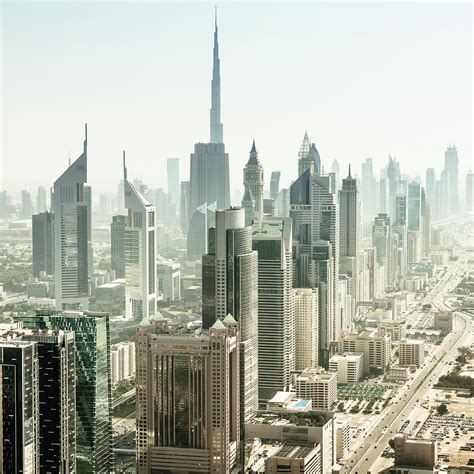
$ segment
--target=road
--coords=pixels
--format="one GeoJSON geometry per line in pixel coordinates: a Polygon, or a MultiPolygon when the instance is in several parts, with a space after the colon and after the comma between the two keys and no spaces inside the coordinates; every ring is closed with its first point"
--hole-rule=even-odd
{"type": "MultiPolygon", "coordinates": [[[[371,432],[366,438],[364,442],[347,461],[341,473],[367,474],[390,440],[417,403],[418,399],[422,398],[429,389],[431,384],[437,381],[445,367],[444,360],[453,357],[466,338],[470,337],[473,326],[470,316],[462,313],[457,313],[454,330],[444,340],[427,361],[422,369],[417,371],[415,378],[409,383],[409,387],[402,393],[393,399],[393,403],[386,408],[380,415],[371,432]]],[[[430,300],[431,304],[438,309],[443,310],[449,309],[444,302],[444,295],[454,287],[459,281],[457,269],[455,267],[451,272],[447,271],[444,277],[434,286],[425,300],[430,300]]]]}
{"type": "Polygon", "coordinates": [[[120,405],[124,403],[131,398],[135,396],[135,387],[127,392],[121,395],[112,402],[112,408],[114,409],[120,405]]]}

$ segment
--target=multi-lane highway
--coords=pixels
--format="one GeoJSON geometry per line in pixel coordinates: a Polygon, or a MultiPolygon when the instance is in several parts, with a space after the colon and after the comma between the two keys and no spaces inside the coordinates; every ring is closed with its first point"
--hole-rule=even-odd
{"type": "MultiPolygon", "coordinates": [[[[399,394],[381,414],[363,443],[346,462],[341,472],[349,474],[366,474],[371,472],[372,466],[385,448],[390,440],[421,398],[425,395],[433,383],[437,381],[445,368],[445,359],[454,358],[458,349],[470,335],[473,327],[470,316],[458,312],[456,318],[454,329],[434,352],[422,368],[418,370],[413,380],[408,383],[405,391],[399,394]]],[[[447,272],[443,278],[435,285],[422,303],[429,302],[436,308],[442,310],[448,309],[445,304],[444,297],[458,282],[461,274],[455,269],[447,272]]]]}

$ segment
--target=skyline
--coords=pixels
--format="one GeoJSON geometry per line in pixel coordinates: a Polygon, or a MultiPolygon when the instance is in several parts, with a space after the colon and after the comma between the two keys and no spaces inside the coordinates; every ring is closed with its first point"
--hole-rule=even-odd
{"type": "MultiPolygon", "coordinates": [[[[375,170],[387,163],[389,153],[400,162],[402,172],[423,175],[426,167],[442,168],[445,148],[453,141],[458,147],[461,174],[472,167],[472,114],[470,106],[471,89],[472,41],[471,4],[301,4],[297,10],[288,4],[223,4],[218,5],[219,41],[222,90],[222,119],[231,172],[231,196],[236,189],[243,192],[242,173],[254,137],[265,172],[265,189],[273,169],[282,170],[281,186],[286,188],[296,176],[297,153],[306,129],[318,148],[327,172],[334,158],[339,161],[342,178],[350,161],[354,174],[360,176],[360,165],[368,156],[374,159],[375,170]],[[392,27],[398,17],[406,20],[393,35],[381,35],[385,22],[392,27]],[[277,102],[272,94],[285,87],[293,91],[277,102]],[[286,18],[287,34],[281,35],[282,18],[286,18]],[[407,104],[416,100],[417,107],[407,113],[407,104]],[[353,46],[346,59],[337,54],[353,46]],[[307,60],[315,52],[320,61],[307,60]],[[353,23],[353,13],[363,16],[353,23]],[[365,115],[357,116],[369,102],[365,115]],[[396,70],[398,64],[405,65],[405,71],[396,70]],[[441,27],[450,34],[438,35],[441,27]],[[457,66],[455,78],[450,71],[457,66]],[[369,8],[370,18],[363,14],[369,8]]],[[[68,150],[73,158],[79,151],[82,123],[89,123],[90,153],[88,183],[99,192],[115,191],[121,176],[121,149],[125,149],[136,173],[149,187],[166,187],[165,159],[179,156],[181,180],[189,179],[189,158],[195,143],[208,141],[214,12],[214,4],[144,4],[119,4],[111,12],[107,5],[79,4],[9,4],[3,5],[3,89],[4,94],[1,189],[26,189],[48,184],[67,167],[68,150]],[[30,169],[41,156],[41,166],[33,167],[35,179],[24,180],[24,169],[30,169]],[[126,21],[140,20],[141,33],[124,27],[126,21]],[[173,48],[174,54],[160,54],[159,46],[173,48]],[[123,36],[123,45],[111,41],[118,33],[123,36]],[[61,57],[60,37],[69,56],[61,57]],[[85,66],[94,67],[97,74],[81,71],[85,66]],[[14,40],[11,34],[20,30],[26,33],[14,40]],[[106,11],[108,20],[113,17],[109,24],[102,24],[106,11]],[[93,8],[94,17],[82,17],[93,8]],[[43,164],[48,149],[48,166],[43,164]],[[117,115],[127,109],[126,117],[117,115]],[[153,50],[157,56],[147,56],[153,50]],[[38,56],[47,49],[49,54],[38,56]]]]}

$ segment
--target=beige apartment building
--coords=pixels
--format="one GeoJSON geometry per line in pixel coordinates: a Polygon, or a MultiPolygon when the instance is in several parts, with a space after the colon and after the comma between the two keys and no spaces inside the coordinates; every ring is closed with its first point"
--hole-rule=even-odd
{"type": "Polygon", "coordinates": [[[303,371],[296,379],[296,394],[298,398],[307,399],[311,399],[313,410],[330,411],[332,406],[337,399],[337,374],[333,372],[327,372],[319,368],[317,369],[308,369],[303,371]]]}
{"type": "Polygon", "coordinates": [[[383,334],[389,334],[392,341],[399,341],[404,338],[405,338],[406,334],[406,324],[405,320],[382,320],[378,326],[379,331],[383,334]]]}
{"type": "Polygon", "coordinates": [[[364,368],[363,367],[363,353],[345,353],[343,354],[337,354],[331,357],[329,361],[329,371],[337,373],[337,383],[342,384],[354,384],[360,381],[363,375],[364,368]]]}
{"type": "Polygon", "coordinates": [[[239,346],[238,325],[231,315],[216,321],[210,329],[197,335],[193,332],[173,332],[166,321],[159,315],[142,320],[137,330],[136,355],[136,385],[137,389],[136,412],[136,441],[137,473],[157,472],[236,473],[240,471],[239,375],[239,346]]]}
{"type": "Polygon", "coordinates": [[[364,354],[364,373],[369,373],[371,369],[378,369],[385,372],[390,360],[391,342],[391,338],[389,334],[384,334],[376,330],[370,331],[366,330],[361,333],[353,332],[348,332],[341,334],[338,344],[338,351],[340,354],[347,352],[364,354]]]}
{"type": "Polygon", "coordinates": [[[420,340],[408,339],[404,339],[400,341],[399,350],[399,366],[412,366],[421,367],[424,362],[424,341],[420,340]]]}

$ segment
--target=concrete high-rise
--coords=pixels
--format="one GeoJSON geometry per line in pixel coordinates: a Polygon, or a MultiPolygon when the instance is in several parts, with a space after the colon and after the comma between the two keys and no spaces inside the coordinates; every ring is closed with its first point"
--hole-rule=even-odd
{"type": "Polygon", "coordinates": [[[474,210],[474,173],[470,170],[466,175],[466,186],[465,190],[466,192],[466,211],[471,212],[474,210]]]}
{"type": "Polygon", "coordinates": [[[361,224],[360,205],[357,181],[351,175],[351,170],[349,165],[348,177],[342,180],[342,189],[339,190],[339,224],[340,238],[339,242],[340,246],[340,273],[346,274],[351,277],[351,294],[352,306],[351,317],[355,312],[355,305],[359,299],[358,292],[358,281],[359,277],[358,262],[357,256],[361,249],[361,224]]]}
{"type": "Polygon", "coordinates": [[[318,175],[311,172],[311,166],[292,184],[290,199],[290,214],[293,224],[293,253],[295,270],[294,286],[300,288],[318,288],[319,292],[320,318],[319,330],[320,334],[319,348],[320,352],[320,364],[327,364],[328,360],[330,342],[337,339],[341,328],[340,310],[337,306],[339,279],[339,211],[336,195],[332,192],[331,177],[318,175]]]}
{"type": "Polygon", "coordinates": [[[33,213],[33,207],[30,192],[23,190],[21,192],[21,199],[20,218],[23,219],[30,219],[33,213]]]}
{"type": "Polygon", "coordinates": [[[42,186],[38,187],[38,188],[36,200],[36,212],[37,214],[45,212],[47,210],[46,193],[46,189],[42,186]]]}
{"type": "Polygon", "coordinates": [[[87,199],[85,185],[87,178],[87,124],[85,130],[85,138],[82,153],[54,183],[54,192],[52,200],[52,207],[54,215],[54,238],[55,288],[56,308],[60,310],[84,310],[88,308],[89,291],[88,280],[91,255],[90,228],[90,203],[87,199]]]}
{"type": "Polygon", "coordinates": [[[254,221],[261,223],[263,218],[263,199],[264,177],[264,169],[259,159],[254,140],[252,146],[249,159],[243,171],[244,197],[242,205],[246,211],[246,225],[250,224],[254,221]],[[254,208],[252,213],[248,198],[253,199],[253,204],[254,208]]]}
{"type": "Polygon", "coordinates": [[[362,165],[362,188],[361,192],[362,196],[363,210],[364,217],[368,219],[374,215],[377,211],[378,207],[376,200],[377,193],[376,190],[376,181],[375,176],[373,170],[373,163],[371,158],[367,158],[362,165]]]}
{"type": "Polygon", "coordinates": [[[258,376],[259,400],[269,400],[279,391],[289,390],[291,383],[291,374],[295,367],[295,324],[294,291],[292,287],[293,270],[292,257],[291,218],[265,218],[262,224],[254,223],[252,237],[252,248],[258,252],[258,376]]]}
{"type": "Polygon", "coordinates": [[[243,209],[234,207],[224,210],[217,210],[215,227],[209,230],[208,254],[202,256],[202,319],[203,329],[208,329],[218,320],[223,320],[230,312],[239,324],[240,328],[240,411],[242,426],[251,421],[256,414],[258,406],[258,256],[256,251],[252,249],[252,226],[245,226],[245,218],[243,209]]]}
{"type": "Polygon", "coordinates": [[[334,175],[334,185],[336,190],[338,189],[340,181],[339,182],[340,172],[340,167],[338,161],[335,159],[334,159],[331,165],[331,173],[335,174],[334,175]]]}
{"type": "Polygon", "coordinates": [[[387,166],[386,173],[386,179],[388,186],[388,203],[387,210],[393,222],[395,214],[395,200],[398,193],[398,186],[400,179],[400,170],[399,163],[389,155],[389,162],[387,166]]]}
{"type": "Polygon", "coordinates": [[[392,254],[392,248],[391,241],[392,243],[390,217],[384,213],[379,213],[377,217],[374,219],[374,223],[372,229],[372,244],[376,250],[376,259],[378,264],[384,267],[385,273],[385,282],[387,286],[391,285],[393,281],[392,254]]]}
{"type": "Polygon", "coordinates": [[[48,275],[54,275],[54,215],[50,212],[44,212],[33,216],[32,217],[32,271],[33,277],[39,277],[40,272],[44,271],[48,275]]]}
{"type": "Polygon", "coordinates": [[[316,289],[306,288],[298,288],[294,290],[295,292],[295,370],[303,370],[309,368],[316,368],[319,364],[319,321],[318,292],[316,289]]]}
{"type": "Polygon", "coordinates": [[[146,198],[128,179],[124,151],[123,156],[125,194],[125,206],[128,211],[127,225],[125,231],[125,267],[126,289],[126,318],[138,321],[156,313],[157,287],[156,256],[156,246],[155,207],[146,198]]]}
{"type": "Polygon", "coordinates": [[[408,229],[410,231],[421,231],[421,211],[421,187],[419,183],[415,182],[410,182],[408,185],[408,229]]]}
{"type": "Polygon", "coordinates": [[[279,171],[272,171],[271,175],[270,186],[270,198],[275,200],[277,197],[280,191],[279,184],[280,186],[280,180],[281,172],[279,171]]]}
{"type": "Polygon", "coordinates": [[[149,319],[144,318],[137,328],[136,376],[137,390],[136,399],[137,455],[137,473],[162,472],[196,472],[236,474],[242,472],[240,443],[239,388],[239,348],[238,325],[230,314],[222,320],[216,320],[212,327],[197,336],[194,331],[174,333],[160,314],[149,319]]]}
{"type": "Polygon", "coordinates": [[[180,165],[179,158],[167,158],[167,171],[168,193],[171,198],[171,202],[178,213],[180,207],[180,171],[179,167],[180,165]]]}
{"type": "Polygon", "coordinates": [[[180,186],[180,223],[181,231],[183,235],[187,235],[188,228],[190,216],[189,217],[190,203],[189,199],[190,197],[190,185],[189,181],[181,181],[180,186]]]}
{"type": "Polygon", "coordinates": [[[112,427],[110,341],[109,318],[106,313],[70,312],[61,312],[46,310],[38,310],[35,315],[21,316],[15,316],[15,322],[22,322],[25,328],[32,329],[74,332],[75,336],[75,364],[76,398],[75,403],[76,423],[77,472],[99,472],[103,473],[113,471],[112,452],[112,427]]]}
{"type": "Polygon", "coordinates": [[[435,184],[436,180],[435,173],[435,169],[433,168],[427,168],[426,170],[425,185],[426,194],[426,198],[432,209],[435,203],[435,184]]]}
{"type": "Polygon", "coordinates": [[[459,207],[458,174],[458,169],[459,163],[457,150],[455,146],[449,146],[445,152],[445,163],[444,170],[447,172],[449,185],[449,213],[455,213],[460,211],[459,207]]]}
{"type": "Polygon", "coordinates": [[[125,232],[128,220],[128,217],[123,215],[116,215],[112,217],[111,230],[111,269],[115,271],[115,278],[125,278],[125,232]]]}

